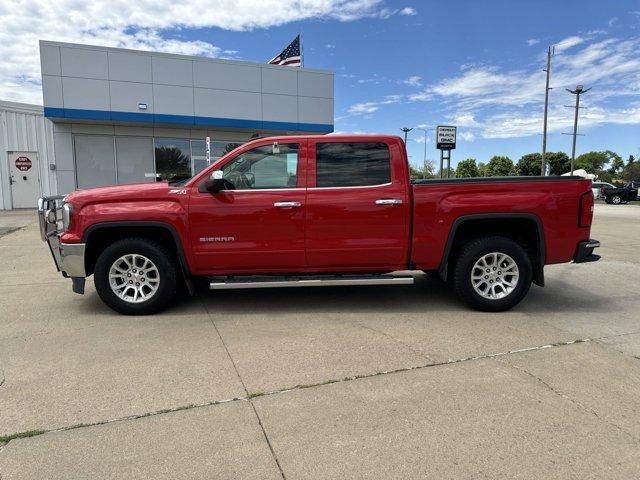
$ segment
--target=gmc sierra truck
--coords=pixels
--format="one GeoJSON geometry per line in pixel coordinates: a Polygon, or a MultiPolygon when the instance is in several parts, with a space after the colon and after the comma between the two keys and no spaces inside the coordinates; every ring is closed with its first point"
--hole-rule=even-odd
{"type": "Polygon", "coordinates": [[[544,286],[544,265],[573,261],[577,263],[599,260],[593,252],[600,242],[590,239],[594,200],[590,181],[579,177],[519,177],[427,180],[411,182],[405,145],[399,137],[376,135],[333,135],[260,138],[242,145],[191,178],[179,181],[112,186],[75,191],[63,197],[40,198],[38,207],[42,239],[48,244],[59,272],[72,280],[73,292],[84,293],[85,278],[93,274],[96,291],[108,306],[123,314],[150,314],[168,307],[181,283],[193,292],[193,279],[204,276],[212,289],[340,285],[412,284],[415,277],[406,271],[422,271],[448,282],[460,297],[472,307],[486,311],[502,311],[519,304],[533,283],[544,286]]]}

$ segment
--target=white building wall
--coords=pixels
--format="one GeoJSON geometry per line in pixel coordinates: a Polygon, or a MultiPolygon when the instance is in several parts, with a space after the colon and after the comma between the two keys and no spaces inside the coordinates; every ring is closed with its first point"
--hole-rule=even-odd
{"type": "Polygon", "coordinates": [[[11,191],[9,179],[8,153],[20,151],[38,153],[41,195],[48,195],[56,194],[55,171],[51,169],[50,165],[55,166],[55,161],[53,141],[53,123],[43,117],[43,106],[0,101],[0,209],[11,209],[11,191]]]}

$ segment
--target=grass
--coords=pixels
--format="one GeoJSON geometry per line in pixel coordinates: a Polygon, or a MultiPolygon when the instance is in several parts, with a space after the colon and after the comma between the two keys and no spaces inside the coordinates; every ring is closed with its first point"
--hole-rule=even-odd
{"type": "Polygon", "coordinates": [[[259,392],[252,392],[248,394],[247,399],[251,399],[266,395],[265,394],[264,392],[257,391],[259,392]]]}
{"type": "Polygon", "coordinates": [[[47,432],[44,430],[30,430],[28,431],[20,432],[4,436],[0,436],[0,443],[7,443],[12,440],[17,439],[23,438],[27,438],[40,435],[47,432]]]}

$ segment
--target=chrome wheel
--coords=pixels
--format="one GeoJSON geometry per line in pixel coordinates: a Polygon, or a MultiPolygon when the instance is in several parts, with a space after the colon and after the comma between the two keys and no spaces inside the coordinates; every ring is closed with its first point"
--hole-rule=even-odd
{"type": "Polygon", "coordinates": [[[109,272],[109,284],[113,292],[121,299],[129,303],[140,303],[148,300],[154,296],[157,292],[160,284],[160,277],[158,269],[152,261],[143,255],[135,254],[127,254],[117,259],[111,266],[109,272]]]}
{"type": "Polygon", "coordinates": [[[492,252],[482,256],[475,263],[471,271],[471,280],[474,290],[485,299],[496,300],[504,298],[510,294],[517,286],[519,277],[519,269],[514,259],[508,255],[498,252],[492,252]]]}
{"type": "Polygon", "coordinates": [[[622,202],[622,198],[618,195],[614,195],[611,200],[612,200],[613,204],[620,204],[622,202]]]}

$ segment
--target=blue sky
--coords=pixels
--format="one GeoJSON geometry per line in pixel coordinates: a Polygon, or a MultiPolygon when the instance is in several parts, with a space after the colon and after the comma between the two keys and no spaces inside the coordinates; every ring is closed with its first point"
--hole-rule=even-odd
{"type": "MultiPolygon", "coordinates": [[[[36,40],[45,39],[264,61],[279,52],[298,33],[303,32],[305,66],[335,71],[335,129],[341,132],[379,132],[400,134],[400,126],[428,128],[427,157],[437,160],[432,128],[439,123],[459,125],[458,149],[453,153],[454,163],[469,156],[485,162],[494,154],[507,155],[516,160],[524,153],[540,150],[544,79],[545,50],[549,44],[557,44],[552,69],[548,149],[570,151],[570,137],[561,133],[571,131],[572,110],[563,106],[575,101],[564,89],[582,83],[593,89],[584,96],[580,131],[586,135],[578,138],[578,152],[611,149],[624,156],[640,154],[640,1],[612,1],[486,0],[482,1],[304,0],[295,1],[225,0],[178,2],[162,0],[146,3],[117,0],[91,2],[30,0],[19,9],[11,0],[0,5],[0,42],[6,46],[0,54],[0,99],[41,102],[36,40]]],[[[425,134],[417,129],[410,133],[409,152],[413,163],[422,163],[425,134]]]]}

